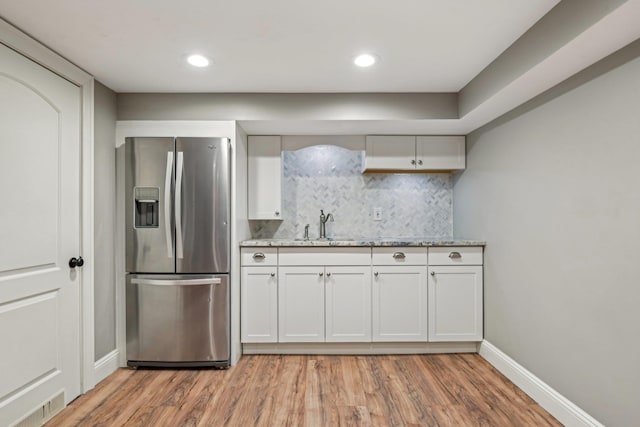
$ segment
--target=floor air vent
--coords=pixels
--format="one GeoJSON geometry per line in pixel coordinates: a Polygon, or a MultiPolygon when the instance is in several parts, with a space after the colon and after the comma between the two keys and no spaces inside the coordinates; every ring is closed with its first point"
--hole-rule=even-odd
{"type": "Polygon", "coordinates": [[[45,402],[16,424],[14,424],[14,427],[40,427],[64,408],[64,391],[61,391],[45,402]]]}

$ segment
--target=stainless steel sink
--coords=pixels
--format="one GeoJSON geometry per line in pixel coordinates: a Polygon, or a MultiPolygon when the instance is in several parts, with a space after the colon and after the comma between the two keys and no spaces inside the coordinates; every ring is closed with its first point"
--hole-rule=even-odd
{"type": "Polygon", "coordinates": [[[355,241],[355,239],[347,238],[339,238],[311,239],[295,238],[294,241],[298,241],[317,242],[350,242],[355,241]]]}

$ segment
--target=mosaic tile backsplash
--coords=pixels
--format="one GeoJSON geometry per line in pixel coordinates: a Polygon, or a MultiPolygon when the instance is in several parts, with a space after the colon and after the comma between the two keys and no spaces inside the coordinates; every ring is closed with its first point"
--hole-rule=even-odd
{"type": "Polygon", "coordinates": [[[311,146],[295,151],[283,151],[282,221],[251,221],[252,238],[302,238],[306,224],[310,224],[310,235],[312,239],[319,237],[319,223],[320,209],[333,214],[335,221],[326,223],[326,237],[343,238],[368,237],[422,237],[451,238],[453,234],[452,179],[450,174],[361,174],[363,151],[354,151],[335,146],[311,146]],[[382,221],[373,221],[373,208],[382,208],[382,221]]]}

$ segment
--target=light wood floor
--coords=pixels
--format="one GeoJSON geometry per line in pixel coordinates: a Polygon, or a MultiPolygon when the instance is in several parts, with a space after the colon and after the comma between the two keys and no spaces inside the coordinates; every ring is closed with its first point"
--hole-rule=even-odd
{"type": "Polygon", "coordinates": [[[558,422],[479,356],[475,354],[454,355],[330,356],[244,356],[238,365],[227,370],[140,370],[121,369],[102,382],[93,390],[74,401],[46,426],[344,426],[360,425],[383,426],[559,426],[558,422]]]}

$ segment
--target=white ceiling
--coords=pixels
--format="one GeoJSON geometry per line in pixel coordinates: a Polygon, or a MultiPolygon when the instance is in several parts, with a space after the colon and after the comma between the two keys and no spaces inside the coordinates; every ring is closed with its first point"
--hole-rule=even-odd
{"type": "Polygon", "coordinates": [[[560,0],[341,0],[136,0],[55,0],[0,0],[0,14],[5,19],[86,70],[116,92],[458,92],[560,0]],[[378,54],[380,62],[370,69],[358,69],[351,64],[353,56],[364,51],[378,54]],[[185,64],[184,57],[195,51],[211,58],[214,65],[205,69],[195,69],[185,64]]]}

